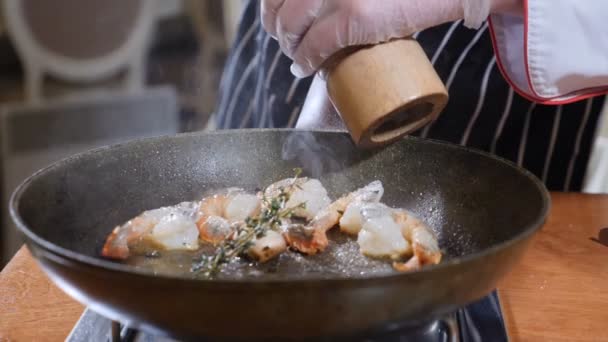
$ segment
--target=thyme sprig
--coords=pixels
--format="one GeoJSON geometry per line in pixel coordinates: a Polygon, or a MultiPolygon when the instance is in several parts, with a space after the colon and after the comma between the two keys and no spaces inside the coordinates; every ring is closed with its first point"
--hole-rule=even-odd
{"type": "Polygon", "coordinates": [[[279,194],[272,198],[267,198],[264,194],[262,200],[262,209],[259,215],[246,218],[243,224],[239,225],[234,233],[220,244],[213,255],[209,256],[204,255],[194,260],[191,271],[204,277],[211,277],[217,274],[223,265],[228,263],[233,259],[244,254],[252,245],[254,240],[264,237],[269,230],[279,231],[282,223],[285,219],[291,218],[295,211],[305,207],[305,202],[294,207],[286,208],[286,204],[289,200],[290,194],[297,185],[296,183],[301,173],[301,169],[296,169],[294,178],[290,184],[279,189],[279,194]]]}

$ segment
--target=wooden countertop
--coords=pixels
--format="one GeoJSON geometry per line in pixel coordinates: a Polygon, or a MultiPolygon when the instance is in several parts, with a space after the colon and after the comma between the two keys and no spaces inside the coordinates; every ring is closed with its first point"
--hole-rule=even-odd
{"type": "MultiPolygon", "coordinates": [[[[562,341],[608,341],[608,331],[605,327],[608,319],[608,196],[573,194],[553,194],[553,208],[546,225],[536,237],[530,249],[522,261],[498,287],[509,334],[513,341],[534,341],[539,340],[562,341]]],[[[24,246],[0,274],[0,341],[62,341],[69,333],[83,311],[83,307],[56,288],[40,270],[24,246]]]]}

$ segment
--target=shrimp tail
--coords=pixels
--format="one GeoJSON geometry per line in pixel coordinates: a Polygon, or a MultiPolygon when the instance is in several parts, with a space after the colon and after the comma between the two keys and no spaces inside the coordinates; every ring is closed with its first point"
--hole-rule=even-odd
{"type": "Polygon", "coordinates": [[[431,251],[420,246],[416,244],[414,247],[414,254],[419,258],[421,265],[427,265],[440,264],[442,257],[442,253],[439,251],[431,251]]]}
{"type": "Polygon", "coordinates": [[[285,240],[290,247],[295,250],[308,255],[314,255],[324,251],[328,244],[328,240],[326,235],[326,231],[313,229],[309,229],[303,226],[289,228],[283,235],[285,240]]]}
{"type": "Polygon", "coordinates": [[[412,256],[407,262],[395,261],[394,261],[392,265],[395,270],[399,272],[405,272],[414,271],[420,268],[421,267],[421,263],[418,257],[416,256],[412,256]]]}
{"type": "Polygon", "coordinates": [[[108,237],[102,249],[101,256],[112,259],[123,260],[127,259],[129,256],[129,248],[126,240],[123,235],[120,234],[120,226],[114,228],[112,232],[108,237]]]}

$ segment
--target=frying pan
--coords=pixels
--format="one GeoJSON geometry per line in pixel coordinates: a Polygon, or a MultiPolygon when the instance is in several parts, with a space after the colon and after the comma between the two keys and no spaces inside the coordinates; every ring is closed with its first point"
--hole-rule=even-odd
{"type": "Polygon", "coordinates": [[[17,189],[11,200],[11,215],[26,238],[29,249],[53,281],[68,294],[106,317],[152,332],[180,338],[283,338],[348,335],[390,326],[394,322],[422,322],[448,313],[488,294],[504,274],[517,263],[533,235],[544,223],[550,204],[548,191],[533,175],[509,162],[488,154],[449,144],[409,137],[380,150],[360,150],[354,146],[348,134],[337,132],[278,130],[234,130],[145,139],[95,150],[66,159],[36,173],[17,189]],[[384,202],[392,206],[407,208],[430,225],[436,231],[445,256],[441,264],[410,273],[354,276],[326,276],[321,272],[281,274],[277,276],[242,279],[206,280],[160,275],[100,258],[99,253],[105,238],[114,226],[146,210],[196,199],[209,190],[234,186],[253,189],[292,175],[294,167],[303,167],[306,174],[320,179],[333,197],[376,179],[382,180],[385,188],[384,202]]]}

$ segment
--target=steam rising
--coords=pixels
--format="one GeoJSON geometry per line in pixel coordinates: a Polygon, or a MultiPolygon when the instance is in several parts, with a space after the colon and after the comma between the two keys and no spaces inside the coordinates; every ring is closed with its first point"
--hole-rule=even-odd
{"type": "Polygon", "coordinates": [[[340,151],[349,151],[348,145],[353,144],[347,136],[339,136],[343,139],[335,140],[333,146],[327,146],[319,143],[314,133],[306,131],[296,131],[289,135],[285,141],[282,150],[282,160],[295,160],[302,168],[305,172],[314,178],[318,178],[327,173],[341,171],[344,167],[344,158],[337,157],[340,151]]]}

